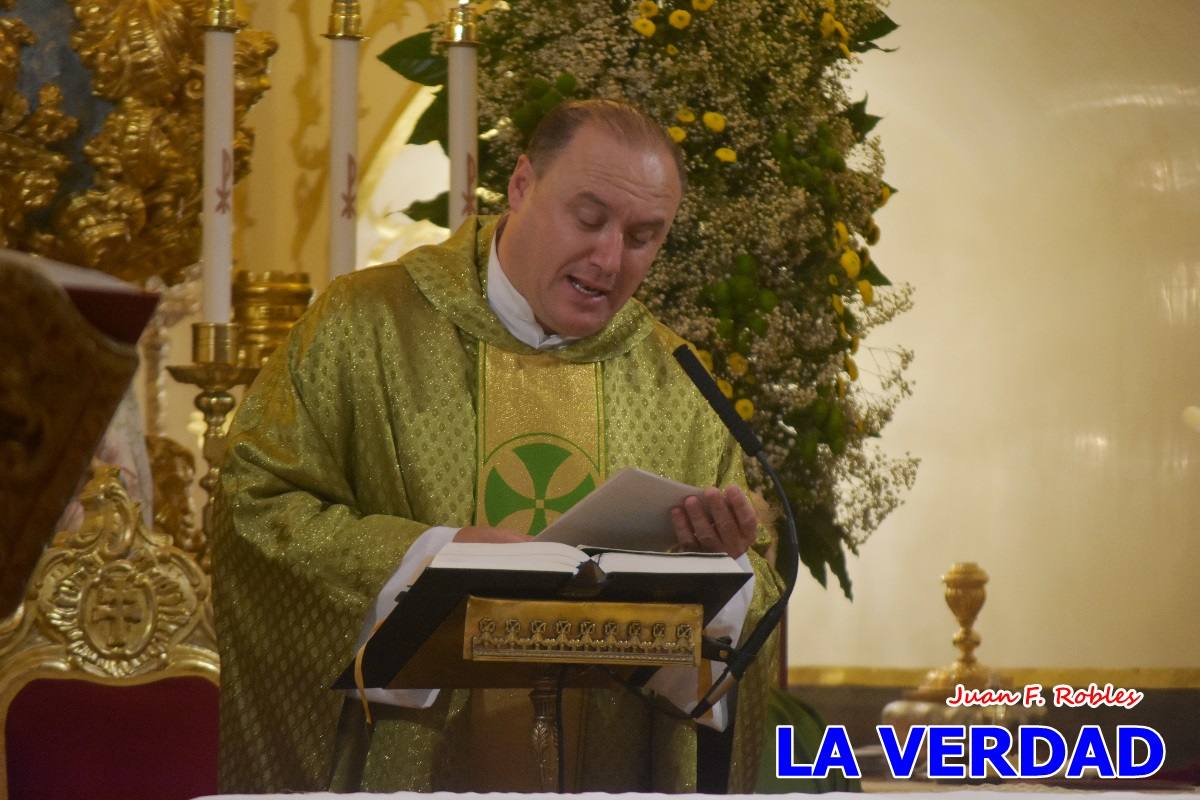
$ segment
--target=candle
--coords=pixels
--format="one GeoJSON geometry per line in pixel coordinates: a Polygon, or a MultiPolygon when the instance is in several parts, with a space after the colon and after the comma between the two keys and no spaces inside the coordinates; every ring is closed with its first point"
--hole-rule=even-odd
{"type": "Polygon", "coordinates": [[[329,168],[329,279],[354,271],[356,265],[356,239],[358,172],[357,152],[358,116],[358,52],[362,26],[358,2],[354,0],[334,0],[329,20],[327,38],[331,39],[332,55],[330,159],[329,168]]]}
{"type": "Polygon", "coordinates": [[[477,74],[475,26],[473,13],[464,0],[451,11],[446,33],[446,42],[448,46],[448,155],[450,159],[449,224],[451,230],[457,229],[466,216],[476,213],[475,192],[477,181],[477,74]]]}
{"type": "Polygon", "coordinates": [[[209,6],[204,35],[205,54],[202,237],[203,288],[202,315],[206,322],[229,323],[231,307],[234,99],[234,58],[235,36],[239,25],[233,12],[232,0],[217,0],[209,6]]]}

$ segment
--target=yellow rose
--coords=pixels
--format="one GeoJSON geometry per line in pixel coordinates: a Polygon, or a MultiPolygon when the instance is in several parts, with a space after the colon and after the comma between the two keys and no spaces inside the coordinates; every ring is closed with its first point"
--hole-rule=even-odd
{"type": "Polygon", "coordinates": [[[676,46],[672,44],[668,44],[666,48],[667,53],[672,56],[677,55],[680,51],[676,46]]]}
{"type": "Polygon", "coordinates": [[[641,0],[637,5],[638,14],[646,18],[653,18],[659,13],[660,9],[655,0],[641,0]]]}
{"type": "Polygon", "coordinates": [[[691,21],[691,14],[684,10],[675,10],[668,16],[668,21],[671,26],[681,30],[687,27],[691,21]]]}
{"type": "Polygon", "coordinates": [[[850,340],[851,337],[846,328],[844,321],[840,320],[838,322],[838,329],[840,337],[845,340],[850,340]]]}
{"type": "Polygon", "coordinates": [[[727,381],[723,379],[717,379],[717,384],[719,389],[726,398],[732,398],[733,394],[733,389],[731,384],[727,381]]]}
{"type": "Polygon", "coordinates": [[[697,350],[696,353],[697,359],[704,365],[705,369],[711,373],[713,369],[713,359],[711,353],[705,350],[697,350]]]}
{"type": "Polygon", "coordinates": [[[857,253],[853,250],[847,249],[842,254],[839,259],[840,264],[850,280],[856,280],[861,270],[861,260],[857,253]]]}
{"type": "Polygon", "coordinates": [[[852,354],[856,354],[859,348],[860,340],[858,336],[851,336],[850,339],[850,351],[852,354]]]}
{"type": "Polygon", "coordinates": [[[640,17],[633,22],[633,28],[643,36],[648,38],[653,36],[656,31],[656,25],[650,20],[644,17],[640,17]]]}
{"type": "Polygon", "coordinates": [[[722,114],[712,111],[703,113],[702,120],[707,128],[715,133],[719,133],[723,131],[726,125],[726,119],[722,114]]]}
{"type": "Polygon", "coordinates": [[[873,287],[867,280],[861,280],[856,284],[863,301],[867,305],[872,305],[874,300],[873,287]]]}
{"type": "Polygon", "coordinates": [[[722,147],[716,150],[715,153],[716,157],[721,161],[727,163],[733,163],[737,161],[737,155],[735,151],[729,148],[722,147]]]}
{"type": "Polygon", "coordinates": [[[687,137],[686,131],[682,128],[676,126],[672,126],[667,129],[668,134],[676,144],[682,143],[687,137]]]}
{"type": "Polygon", "coordinates": [[[840,250],[844,248],[849,241],[849,233],[848,228],[844,222],[840,221],[836,221],[834,225],[835,241],[835,248],[840,250]]]}
{"type": "Polygon", "coordinates": [[[847,354],[844,359],[844,368],[849,376],[851,381],[856,381],[859,375],[858,368],[854,360],[847,354]]]}
{"type": "Polygon", "coordinates": [[[887,184],[882,185],[880,193],[881,201],[880,206],[885,205],[888,201],[892,193],[891,189],[887,184]]]}
{"type": "Polygon", "coordinates": [[[716,0],[692,0],[692,6],[696,11],[705,12],[712,8],[716,0]]]}
{"type": "Polygon", "coordinates": [[[834,293],[831,297],[831,304],[837,315],[840,316],[844,314],[844,303],[841,296],[834,293]]]}
{"type": "Polygon", "coordinates": [[[735,402],[735,410],[743,420],[750,420],[754,413],[754,404],[748,399],[742,398],[735,402]]]}
{"type": "Polygon", "coordinates": [[[727,365],[731,374],[738,378],[742,376],[748,371],[748,361],[742,354],[734,352],[727,359],[727,365]]]}
{"type": "Polygon", "coordinates": [[[840,282],[836,274],[830,273],[828,276],[828,282],[830,286],[835,288],[839,286],[840,282]]]}
{"type": "Polygon", "coordinates": [[[848,31],[840,21],[834,20],[834,29],[838,36],[842,41],[844,43],[848,43],[849,40],[848,31]]]}
{"type": "Polygon", "coordinates": [[[853,56],[851,52],[845,43],[839,41],[838,47],[841,52],[846,59],[853,60],[853,56]]]}
{"type": "Polygon", "coordinates": [[[689,125],[695,122],[696,117],[693,111],[686,107],[680,107],[677,111],[675,117],[677,121],[685,125],[689,125]]]}

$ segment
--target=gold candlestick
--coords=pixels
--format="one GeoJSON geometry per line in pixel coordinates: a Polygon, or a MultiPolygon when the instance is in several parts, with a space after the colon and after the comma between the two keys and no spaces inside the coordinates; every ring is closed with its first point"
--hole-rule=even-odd
{"type": "Polygon", "coordinates": [[[238,358],[240,326],[234,323],[219,323],[204,322],[193,324],[193,364],[169,366],[168,370],[175,380],[199,387],[200,391],[195,400],[195,406],[204,414],[205,424],[202,452],[209,468],[199,483],[208,495],[202,512],[200,562],[206,570],[209,566],[208,538],[211,534],[211,526],[213,499],[219,478],[219,469],[225,453],[225,421],[237,403],[229,391],[232,387],[251,383],[258,372],[258,366],[242,366],[238,358]]]}
{"type": "Polygon", "coordinates": [[[233,321],[240,326],[239,353],[238,363],[247,366],[261,366],[286,338],[291,328],[308,307],[313,292],[308,273],[286,273],[279,271],[253,272],[239,270],[234,274],[232,294],[233,321]]]}
{"type": "Polygon", "coordinates": [[[473,46],[477,45],[477,35],[476,15],[474,11],[466,0],[461,0],[450,10],[448,21],[445,27],[443,42],[447,44],[473,46]]]}
{"type": "Polygon", "coordinates": [[[337,39],[364,39],[360,3],[356,0],[333,0],[329,17],[326,38],[337,39]]]}
{"type": "Polygon", "coordinates": [[[245,24],[238,17],[234,0],[210,0],[205,11],[204,22],[202,26],[205,30],[229,31],[236,32],[243,28],[245,24]]]}

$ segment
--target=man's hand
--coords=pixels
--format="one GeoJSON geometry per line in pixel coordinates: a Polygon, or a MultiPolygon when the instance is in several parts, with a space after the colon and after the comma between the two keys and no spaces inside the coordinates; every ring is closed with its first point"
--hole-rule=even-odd
{"type": "Polygon", "coordinates": [[[501,528],[477,526],[463,527],[453,537],[453,542],[478,543],[516,543],[532,541],[531,537],[501,528]]]}
{"type": "Polygon", "coordinates": [[[742,556],[756,539],[758,517],[749,499],[736,485],[729,485],[723,492],[715,487],[705,489],[702,497],[692,496],[687,498],[682,505],[672,509],[671,514],[676,537],[683,551],[723,552],[734,558],[742,556]]]}

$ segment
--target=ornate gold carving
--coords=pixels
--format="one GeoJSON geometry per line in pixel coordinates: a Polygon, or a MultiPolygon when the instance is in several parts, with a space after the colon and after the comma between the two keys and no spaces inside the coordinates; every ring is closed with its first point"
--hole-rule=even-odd
{"type": "MultiPolygon", "coordinates": [[[[166,286],[178,283],[198,256],[203,83],[202,4],[199,0],[69,0],[78,22],[70,41],[90,71],[95,94],[116,104],[82,152],[95,171],[92,184],[56,201],[48,223],[36,231],[24,222],[30,211],[48,207],[59,189],[58,177],[70,166],[65,155],[46,149],[64,141],[74,131],[74,121],[59,112],[57,89],[44,86],[37,110],[26,119],[27,105],[15,89],[15,73],[20,68],[12,53],[33,40],[27,29],[16,19],[0,19],[0,176],[0,229],[8,246],[103,270],[143,285],[156,275],[166,286]]],[[[235,60],[235,179],[246,174],[253,134],[244,124],[245,114],[268,87],[265,69],[277,45],[268,33],[248,31],[239,36],[235,60]]]]}
{"type": "Polygon", "coordinates": [[[0,247],[17,247],[27,236],[27,215],[48,207],[58,190],[60,178],[71,164],[66,156],[51,149],[74,133],[78,122],[60,110],[62,95],[58,87],[47,84],[40,89],[37,109],[30,114],[28,101],[17,90],[21,49],[36,42],[36,37],[21,20],[11,17],[0,18],[0,247]]]}
{"type": "Polygon", "coordinates": [[[86,513],[78,532],[62,531],[43,555],[34,574],[25,604],[19,614],[36,617],[37,625],[27,623],[16,626],[23,634],[0,640],[0,654],[6,666],[0,679],[0,694],[23,658],[37,652],[40,667],[64,671],[79,671],[98,678],[127,678],[165,667],[181,656],[191,660],[199,650],[208,650],[212,675],[216,675],[215,644],[209,601],[209,580],[190,556],[170,543],[170,536],[145,528],[137,503],[132,502],[119,479],[118,468],[98,463],[80,498],[86,513]]]}
{"type": "Polygon", "coordinates": [[[248,366],[261,366],[286,337],[291,328],[308,307],[313,292],[307,273],[287,273],[272,271],[260,273],[239,271],[234,274],[233,290],[233,319],[242,327],[240,362],[248,366]]]}
{"type": "Polygon", "coordinates": [[[158,435],[147,435],[146,440],[153,478],[153,503],[155,528],[170,536],[175,546],[197,558],[201,555],[204,543],[203,532],[198,529],[194,506],[190,492],[195,476],[195,458],[189,449],[169,437],[158,435]]]}
{"type": "Polygon", "coordinates": [[[581,603],[565,601],[521,601],[470,597],[467,607],[463,657],[467,660],[660,666],[665,665],[694,666],[700,664],[698,631],[702,628],[702,609],[699,605],[647,603],[581,603]]]}

